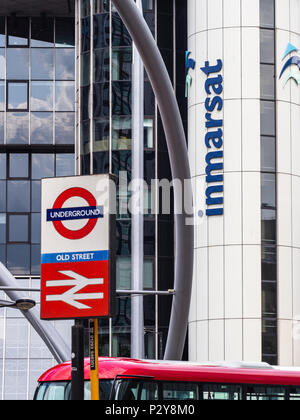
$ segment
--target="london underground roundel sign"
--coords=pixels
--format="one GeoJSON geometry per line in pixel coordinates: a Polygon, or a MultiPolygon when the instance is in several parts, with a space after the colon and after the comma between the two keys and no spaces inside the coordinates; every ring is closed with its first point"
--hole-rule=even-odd
{"type": "Polygon", "coordinates": [[[41,268],[41,319],[63,319],[90,318],[112,316],[114,308],[115,276],[115,218],[111,207],[111,186],[114,180],[108,175],[97,175],[93,176],[73,177],[42,179],[41,268]]]}

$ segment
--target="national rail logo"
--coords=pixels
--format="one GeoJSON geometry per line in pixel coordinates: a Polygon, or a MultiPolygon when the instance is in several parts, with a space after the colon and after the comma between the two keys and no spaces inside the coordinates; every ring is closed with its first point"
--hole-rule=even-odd
{"type": "MultiPolygon", "coordinates": [[[[284,78],[283,79],[283,86],[285,86],[290,79],[294,79],[298,86],[300,82],[300,71],[299,73],[300,65],[300,57],[296,55],[293,55],[287,60],[283,66],[279,76],[279,79],[281,79],[284,73],[286,73],[284,78]],[[286,72],[287,68],[290,72],[286,72]]],[[[293,45],[290,43],[288,43],[282,59],[283,60],[289,55],[294,52],[298,52],[298,48],[293,45]]]]}

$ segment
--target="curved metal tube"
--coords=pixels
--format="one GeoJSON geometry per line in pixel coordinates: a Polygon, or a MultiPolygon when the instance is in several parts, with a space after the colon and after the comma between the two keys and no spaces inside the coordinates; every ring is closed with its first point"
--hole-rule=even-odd
{"type": "MultiPolygon", "coordinates": [[[[150,31],[142,15],[136,6],[133,0],[112,0],[119,14],[131,35],[142,59],[156,97],[162,120],[167,142],[173,179],[179,179],[185,192],[185,202],[192,203],[192,190],[190,170],[186,140],[179,109],[170,79],[161,55],[150,31]]],[[[164,358],[168,360],[178,360],[182,358],[186,335],[192,286],[194,241],[193,215],[187,212],[184,206],[184,199],[175,189],[174,194],[175,209],[182,209],[181,214],[175,214],[175,274],[174,285],[175,293],[173,300],[169,329],[164,358]],[[186,224],[186,218],[189,218],[189,225],[186,224]]]]}
{"type": "MultiPolygon", "coordinates": [[[[27,311],[21,311],[24,316],[33,327],[47,346],[49,350],[58,363],[61,363],[70,360],[71,353],[70,349],[57,331],[50,322],[42,321],[40,318],[39,310],[35,307],[27,311]]],[[[0,285],[6,287],[18,289],[19,285],[14,277],[4,265],[0,262],[0,285]]],[[[11,300],[14,301],[27,297],[23,294],[16,290],[5,290],[6,293],[11,300]]]]}

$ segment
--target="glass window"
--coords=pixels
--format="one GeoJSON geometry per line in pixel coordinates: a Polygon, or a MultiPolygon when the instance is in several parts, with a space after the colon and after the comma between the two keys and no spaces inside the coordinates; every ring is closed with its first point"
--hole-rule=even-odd
{"type": "Polygon", "coordinates": [[[0,19],[0,46],[3,47],[5,46],[5,17],[1,16],[0,19]]]}
{"type": "Polygon", "coordinates": [[[105,151],[109,149],[109,121],[106,119],[95,119],[94,122],[94,151],[96,152],[101,151],[105,151]]]}
{"type": "Polygon", "coordinates": [[[29,20],[30,19],[21,17],[9,16],[7,19],[8,44],[8,46],[28,46],[29,44],[29,20]]]}
{"type": "Polygon", "coordinates": [[[29,231],[28,233],[29,225],[29,216],[27,215],[10,215],[8,216],[9,224],[9,242],[27,242],[29,239],[29,231]]]}
{"type": "Polygon", "coordinates": [[[14,181],[7,181],[7,210],[10,212],[18,212],[16,213],[29,212],[30,210],[30,181],[23,181],[18,180],[14,181]]]}
{"type": "Polygon", "coordinates": [[[275,107],[274,102],[265,101],[261,101],[261,133],[262,135],[266,135],[275,136],[275,107]]]}
{"type": "Polygon", "coordinates": [[[277,313],[277,287],[276,282],[269,282],[263,281],[262,284],[262,316],[265,317],[276,317],[277,313]]]}
{"type": "Polygon", "coordinates": [[[298,387],[290,387],[289,392],[289,399],[292,400],[300,400],[300,388],[298,387]]]}
{"type": "Polygon", "coordinates": [[[4,48],[0,48],[0,79],[4,79],[5,77],[5,50],[4,48]]]}
{"type": "Polygon", "coordinates": [[[129,117],[118,118],[114,117],[112,121],[112,146],[113,150],[130,150],[131,148],[132,139],[131,118],[129,117]]]}
{"type": "Polygon", "coordinates": [[[56,71],[55,76],[56,80],[74,80],[75,78],[75,54],[73,49],[57,49],[56,52],[56,71]]]}
{"type": "Polygon", "coordinates": [[[132,51],[131,48],[113,48],[112,53],[112,80],[116,81],[121,80],[130,80],[131,78],[132,55],[132,51]]]}
{"type": "MultiPolygon", "coordinates": [[[[109,50],[108,48],[104,48],[102,49],[98,49],[94,50],[94,81],[97,82],[101,82],[108,81],[109,79],[109,50]]],[[[89,54],[83,54],[84,60],[85,60],[83,64],[84,74],[88,75],[89,73],[89,54]]],[[[89,83],[84,83],[86,84],[90,83],[89,82],[89,80],[86,81],[89,83]]]]}
{"type": "Polygon", "coordinates": [[[204,384],[202,385],[203,393],[203,399],[206,400],[241,400],[242,398],[242,387],[238,385],[208,384],[204,384]]]}
{"type": "Polygon", "coordinates": [[[2,262],[5,266],[6,264],[6,245],[0,245],[0,262],[2,262]]]}
{"type": "Polygon", "coordinates": [[[47,112],[31,112],[31,144],[53,144],[53,113],[47,112]]]}
{"type": "Polygon", "coordinates": [[[31,245],[31,274],[34,275],[40,275],[41,269],[41,248],[39,244],[33,244],[35,245],[31,245]]]}
{"type": "Polygon", "coordinates": [[[130,115],[131,113],[131,83],[129,82],[113,82],[112,85],[112,114],[115,115],[130,115]]]}
{"type": "Polygon", "coordinates": [[[41,185],[40,181],[32,181],[31,184],[31,208],[32,212],[40,212],[41,210],[41,185]]]}
{"type": "Polygon", "coordinates": [[[274,27],[275,21],[274,4],[274,0],[260,0],[260,26],[265,27],[274,27]]]}
{"type": "Polygon", "coordinates": [[[7,103],[7,110],[10,111],[24,111],[28,110],[28,83],[26,82],[8,82],[7,87],[7,96],[8,94],[7,103]]]}
{"type": "Polygon", "coordinates": [[[31,47],[49,47],[53,46],[54,38],[54,22],[53,18],[49,18],[44,16],[45,17],[37,17],[31,18],[31,47]]]}
{"type": "Polygon", "coordinates": [[[110,18],[108,13],[104,14],[94,15],[94,49],[104,48],[109,46],[109,32],[110,18]]]}
{"type": "Polygon", "coordinates": [[[9,177],[12,178],[28,178],[29,174],[29,158],[28,154],[20,153],[11,153],[9,156],[9,177]]]}
{"type": "Polygon", "coordinates": [[[54,154],[44,154],[40,153],[42,154],[32,154],[32,179],[39,179],[49,177],[54,177],[54,154]]]}
{"type": "Polygon", "coordinates": [[[13,274],[20,275],[30,274],[30,244],[7,244],[7,267],[13,274]]]}
{"type": "Polygon", "coordinates": [[[7,115],[7,144],[29,144],[29,113],[21,112],[8,112],[7,115]]]}
{"type": "Polygon", "coordinates": [[[147,148],[152,148],[154,147],[153,128],[153,119],[145,119],[144,122],[144,147],[147,148]]]}
{"type": "Polygon", "coordinates": [[[261,139],[261,167],[262,171],[271,172],[275,172],[276,163],[275,142],[275,137],[268,137],[262,136],[261,139]]]}
{"type": "Polygon", "coordinates": [[[264,173],[261,175],[262,203],[262,209],[266,209],[273,210],[276,208],[276,198],[275,175],[273,174],[268,174],[264,173]]]}
{"type": "Polygon", "coordinates": [[[31,216],[31,242],[36,244],[40,243],[41,237],[41,214],[39,213],[32,213],[31,216]]]}
{"type": "Polygon", "coordinates": [[[70,176],[74,175],[75,170],[74,167],[75,164],[74,159],[74,154],[65,154],[59,153],[61,154],[56,154],[56,176],[70,176]]]}
{"type": "Polygon", "coordinates": [[[0,181],[0,210],[1,212],[5,212],[6,210],[6,182],[4,181],[0,181]]]}
{"type": "Polygon", "coordinates": [[[56,82],[55,87],[55,110],[58,111],[75,111],[75,91],[74,82],[56,82]]]}
{"type": "Polygon", "coordinates": [[[164,382],[162,384],[162,399],[165,400],[187,400],[185,399],[193,400],[197,400],[199,399],[198,394],[198,385],[194,383],[190,383],[176,382],[172,383],[164,382]]]}
{"type": "Polygon", "coordinates": [[[4,144],[4,114],[5,116],[4,112],[0,112],[0,144],[4,144]]]}
{"type": "Polygon", "coordinates": [[[261,99],[274,99],[275,95],[275,69],[273,65],[264,64],[260,64],[260,75],[261,73],[260,82],[261,99]]]}
{"type": "Polygon", "coordinates": [[[6,214],[4,213],[0,213],[0,243],[2,244],[6,243],[6,214]]]}
{"type": "Polygon", "coordinates": [[[249,400],[284,400],[285,398],[285,391],[284,387],[268,386],[251,385],[247,385],[246,390],[246,399],[249,400]]]}
{"type": "Polygon", "coordinates": [[[7,75],[7,79],[16,80],[29,80],[29,49],[24,48],[8,49],[6,51],[7,75]]]}
{"type": "Polygon", "coordinates": [[[31,111],[53,111],[53,82],[31,82],[31,111]]]}
{"type": "Polygon", "coordinates": [[[0,111],[4,111],[5,109],[5,82],[0,81],[0,111]]]}
{"type": "Polygon", "coordinates": [[[107,83],[95,83],[94,86],[94,93],[93,98],[94,96],[93,105],[93,113],[95,118],[99,118],[108,117],[109,115],[109,105],[110,101],[109,96],[109,84],[107,83]]]}
{"type": "Polygon", "coordinates": [[[75,114],[73,113],[56,113],[55,116],[55,144],[74,144],[75,140],[75,114]]]}
{"type": "Polygon", "coordinates": [[[35,48],[31,50],[31,80],[53,80],[54,74],[54,50],[47,48],[35,48]]]}
{"type": "Polygon", "coordinates": [[[74,19],[72,18],[56,18],[55,27],[55,46],[58,47],[74,47],[75,45],[75,28],[74,19]]]}
{"type": "Polygon", "coordinates": [[[131,46],[132,41],[130,36],[126,28],[121,19],[117,13],[113,13],[112,16],[112,45],[115,46],[131,46]]]}
{"type": "Polygon", "coordinates": [[[274,48],[275,50],[274,35],[274,30],[262,29],[260,31],[260,62],[263,63],[270,64],[274,64],[275,59],[275,55],[274,48]]]}
{"type": "Polygon", "coordinates": [[[6,154],[2,153],[0,155],[0,179],[6,179],[6,154]]]}

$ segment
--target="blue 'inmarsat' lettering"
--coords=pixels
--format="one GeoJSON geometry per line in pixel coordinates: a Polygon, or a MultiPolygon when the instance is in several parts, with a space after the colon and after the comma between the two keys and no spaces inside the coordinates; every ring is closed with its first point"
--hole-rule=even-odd
{"type": "Polygon", "coordinates": [[[206,156],[206,181],[208,185],[206,189],[206,216],[223,215],[223,174],[219,172],[216,175],[215,171],[223,171],[223,151],[221,149],[223,145],[223,119],[217,119],[213,118],[212,114],[216,109],[220,112],[223,108],[223,99],[219,96],[223,91],[223,78],[221,74],[210,77],[210,74],[220,72],[222,68],[222,61],[218,59],[216,65],[210,65],[208,61],[205,62],[205,66],[200,69],[208,76],[205,83],[205,90],[208,96],[205,102],[205,108],[207,112],[205,116],[206,120],[205,126],[209,130],[205,136],[205,146],[210,149],[214,148],[218,150],[209,151],[206,156]]]}

